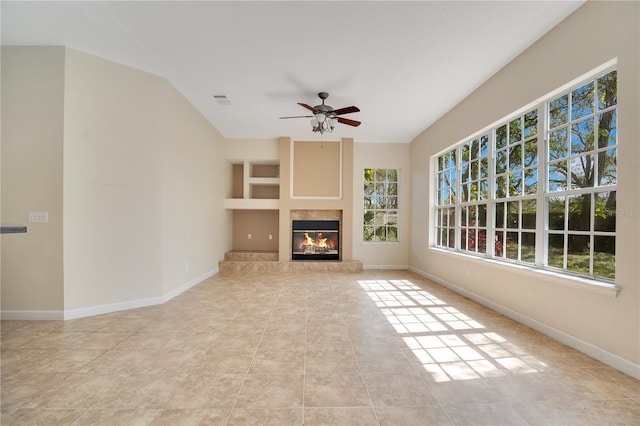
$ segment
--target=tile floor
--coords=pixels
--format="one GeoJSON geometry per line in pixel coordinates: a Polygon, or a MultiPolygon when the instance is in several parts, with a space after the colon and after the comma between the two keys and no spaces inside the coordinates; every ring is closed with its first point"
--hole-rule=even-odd
{"type": "Polygon", "coordinates": [[[358,274],[318,273],[218,274],[164,305],[63,322],[49,321],[3,321],[1,332],[1,424],[6,425],[194,425],[199,424],[472,425],[636,425],[640,423],[640,382],[607,366],[407,271],[368,271],[358,274]]]}

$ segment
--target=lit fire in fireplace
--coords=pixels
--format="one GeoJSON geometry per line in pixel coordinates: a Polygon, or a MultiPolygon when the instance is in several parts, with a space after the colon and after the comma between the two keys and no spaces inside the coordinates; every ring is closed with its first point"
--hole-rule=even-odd
{"type": "Polygon", "coordinates": [[[293,221],[292,226],[292,260],[339,260],[339,225],[338,221],[293,221]]]}
{"type": "Polygon", "coordinates": [[[327,243],[328,238],[323,238],[323,234],[318,231],[316,240],[309,236],[309,235],[306,231],[304,234],[304,239],[298,248],[303,249],[310,247],[326,248],[329,249],[333,248],[333,243],[327,243]]]}

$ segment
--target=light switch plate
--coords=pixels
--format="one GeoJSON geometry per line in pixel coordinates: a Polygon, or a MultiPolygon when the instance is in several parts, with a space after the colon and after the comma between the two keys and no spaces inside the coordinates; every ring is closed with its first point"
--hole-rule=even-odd
{"type": "Polygon", "coordinates": [[[31,223],[48,223],[48,212],[29,212],[28,215],[28,222],[31,223]]]}

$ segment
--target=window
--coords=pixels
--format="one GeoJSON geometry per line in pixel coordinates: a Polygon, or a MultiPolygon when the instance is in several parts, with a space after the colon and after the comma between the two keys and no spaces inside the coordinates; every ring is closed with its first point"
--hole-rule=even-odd
{"type": "Polygon", "coordinates": [[[461,143],[436,158],[437,188],[435,231],[435,246],[509,262],[549,269],[604,280],[615,280],[615,239],[617,131],[617,70],[610,70],[547,99],[522,113],[510,117],[479,136],[461,143]]]}
{"type": "Polygon", "coordinates": [[[534,109],[495,128],[495,195],[493,204],[495,237],[494,257],[529,264],[535,264],[536,218],[536,200],[538,189],[538,110],[534,109]]]}
{"type": "Polygon", "coordinates": [[[461,211],[460,222],[460,250],[476,253],[486,254],[487,216],[487,201],[489,197],[489,165],[488,161],[489,151],[489,136],[487,134],[464,144],[460,148],[461,167],[460,178],[461,187],[460,192],[461,211]]]}
{"type": "Polygon", "coordinates": [[[452,150],[438,158],[438,173],[437,177],[438,187],[438,197],[436,211],[436,245],[444,247],[455,248],[455,232],[456,216],[455,211],[456,189],[456,166],[457,150],[452,150]]]}
{"type": "Polygon", "coordinates": [[[547,247],[545,266],[576,273],[615,279],[615,224],[617,170],[616,166],[617,150],[617,72],[614,70],[598,78],[587,82],[563,95],[554,98],[548,102],[548,189],[545,194],[546,216],[548,226],[545,232],[547,247]]]}
{"type": "Polygon", "coordinates": [[[363,241],[368,242],[398,242],[398,181],[399,171],[396,169],[364,169],[364,188],[363,241]]]}

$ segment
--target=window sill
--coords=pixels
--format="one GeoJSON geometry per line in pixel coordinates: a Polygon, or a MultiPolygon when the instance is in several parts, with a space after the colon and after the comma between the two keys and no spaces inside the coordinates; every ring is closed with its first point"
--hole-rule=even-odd
{"type": "Polygon", "coordinates": [[[496,260],[443,249],[436,247],[428,247],[428,250],[432,250],[436,252],[454,256],[459,256],[474,262],[480,262],[491,265],[506,271],[512,271],[517,270],[530,276],[539,278],[544,277],[545,281],[553,282],[553,283],[567,286],[614,298],[618,295],[620,288],[615,285],[593,280],[561,274],[553,271],[504,262],[496,260]]]}
{"type": "Polygon", "coordinates": [[[390,242],[384,241],[363,241],[362,240],[361,245],[373,245],[371,246],[378,245],[400,245],[400,242],[398,241],[388,241],[390,242]]]}

